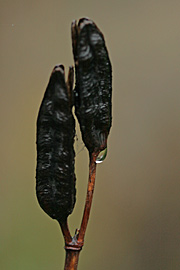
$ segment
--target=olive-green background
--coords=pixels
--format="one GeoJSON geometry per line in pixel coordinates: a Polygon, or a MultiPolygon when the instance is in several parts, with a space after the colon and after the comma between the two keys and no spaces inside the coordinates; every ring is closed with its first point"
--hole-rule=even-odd
{"type": "MultiPolygon", "coordinates": [[[[147,0],[73,1],[43,1],[1,0],[0,7],[0,143],[0,270],[54,270],[63,269],[64,261],[64,243],[57,222],[49,218],[38,205],[35,194],[35,172],[36,160],[35,135],[36,120],[39,106],[53,67],[59,63],[63,63],[67,70],[69,65],[73,65],[70,30],[71,20],[86,16],[94,20],[104,34],[112,63],[113,69],[113,124],[108,143],[108,158],[98,166],[96,186],[92,210],[85,240],[85,245],[80,256],[79,270],[106,269],[121,270],[178,270],[180,265],[180,175],[179,171],[180,153],[180,7],[180,1],[147,0]]],[[[86,191],[88,172],[88,157],[78,134],[76,166],[77,184],[77,202],[73,213],[69,220],[72,234],[80,223],[86,191]]]]}

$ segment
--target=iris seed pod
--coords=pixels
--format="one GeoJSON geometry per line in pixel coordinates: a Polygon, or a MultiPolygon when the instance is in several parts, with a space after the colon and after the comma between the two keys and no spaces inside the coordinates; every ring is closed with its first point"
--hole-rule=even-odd
{"type": "Polygon", "coordinates": [[[51,218],[56,219],[60,222],[66,220],[67,216],[71,213],[74,207],[76,190],[75,189],[74,158],[75,153],[73,147],[75,131],[75,122],[72,113],[72,100],[73,68],[70,68],[69,73],[69,80],[67,84],[65,83],[64,70],[64,66],[61,65],[54,67],[46,90],[40,108],[37,121],[37,158],[36,181],[36,192],[38,201],[41,207],[51,218]]]}
{"type": "Polygon", "coordinates": [[[76,73],[75,100],[75,112],[79,122],[83,140],[90,153],[95,152],[99,152],[107,147],[107,138],[111,127],[112,117],[111,107],[112,85],[112,69],[105,42],[103,35],[97,27],[94,22],[86,18],[80,19],[78,25],[75,20],[72,24],[72,42],[76,73]]]}

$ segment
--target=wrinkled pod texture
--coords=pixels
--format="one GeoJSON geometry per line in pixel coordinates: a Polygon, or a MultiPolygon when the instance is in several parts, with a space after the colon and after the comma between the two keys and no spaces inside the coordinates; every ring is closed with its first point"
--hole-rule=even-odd
{"type": "Polygon", "coordinates": [[[72,102],[71,100],[72,96],[71,92],[73,76],[73,68],[70,68],[69,75],[70,80],[67,84],[65,83],[64,68],[62,65],[54,67],[46,90],[40,108],[37,121],[37,158],[36,181],[36,192],[38,201],[41,207],[51,218],[56,219],[62,223],[72,211],[74,207],[76,190],[75,189],[74,158],[75,153],[73,147],[75,131],[75,122],[72,113],[72,102]]]}
{"type": "Polygon", "coordinates": [[[111,127],[112,119],[111,105],[112,91],[112,69],[105,42],[103,35],[97,27],[94,22],[86,18],[81,18],[79,22],[73,21],[71,29],[72,31],[72,41],[76,75],[75,98],[75,112],[79,122],[83,140],[90,153],[101,151],[107,147],[107,138],[111,127]]]}

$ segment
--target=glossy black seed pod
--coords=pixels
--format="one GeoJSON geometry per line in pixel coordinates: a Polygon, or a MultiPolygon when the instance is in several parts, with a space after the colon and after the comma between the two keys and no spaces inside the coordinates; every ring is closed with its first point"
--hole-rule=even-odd
{"type": "Polygon", "coordinates": [[[70,67],[69,76],[69,81],[66,85],[64,75],[64,67],[61,65],[55,67],[52,73],[40,107],[37,122],[37,158],[36,181],[36,192],[38,201],[43,210],[52,218],[60,221],[64,221],[74,208],[76,191],[75,188],[74,159],[74,155],[75,155],[73,147],[75,131],[75,122],[72,113],[72,104],[71,97],[73,74],[73,69],[70,67]]]}
{"type": "Polygon", "coordinates": [[[112,70],[110,61],[106,47],[103,35],[94,23],[90,20],[86,18],[81,18],[77,26],[76,20],[72,24],[72,40],[73,50],[76,72],[75,102],[75,112],[79,122],[83,140],[90,153],[99,151],[107,147],[107,139],[111,126],[112,119],[111,106],[112,84],[112,70]]]}

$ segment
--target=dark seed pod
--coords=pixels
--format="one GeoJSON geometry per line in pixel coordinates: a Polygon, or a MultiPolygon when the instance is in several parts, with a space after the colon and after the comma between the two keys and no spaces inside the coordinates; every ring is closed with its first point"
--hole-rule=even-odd
{"type": "Polygon", "coordinates": [[[39,203],[42,208],[50,217],[59,221],[64,221],[74,208],[76,191],[75,188],[74,159],[74,155],[75,155],[73,147],[75,131],[75,122],[72,113],[72,94],[73,68],[70,68],[69,73],[69,80],[67,84],[65,83],[64,72],[64,67],[61,65],[54,68],[41,104],[37,121],[37,158],[36,181],[36,192],[39,203]]]}
{"type": "Polygon", "coordinates": [[[80,19],[78,25],[75,20],[72,24],[72,38],[73,50],[76,72],[75,102],[75,112],[79,122],[83,140],[90,153],[94,152],[98,152],[106,148],[107,144],[107,139],[111,126],[112,119],[111,106],[112,84],[112,70],[110,61],[106,47],[103,35],[97,27],[94,22],[86,18],[80,19]]]}

